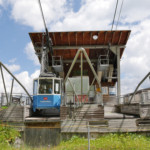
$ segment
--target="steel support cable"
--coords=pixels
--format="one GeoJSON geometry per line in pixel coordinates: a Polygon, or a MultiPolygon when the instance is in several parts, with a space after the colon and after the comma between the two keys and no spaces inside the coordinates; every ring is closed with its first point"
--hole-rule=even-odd
{"type": "MultiPolygon", "coordinates": [[[[117,10],[118,4],[118,0],[116,1],[116,5],[114,15],[112,24],[111,31],[113,30],[114,23],[117,10]]],[[[112,42],[108,41],[108,50],[110,50],[110,47],[111,43],[112,42]]],[[[113,32],[110,33],[113,35],[113,32]]]]}
{"type": "Polygon", "coordinates": [[[38,0],[41,13],[44,25],[46,34],[46,38],[48,46],[52,56],[53,56],[53,52],[52,45],[53,45],[52,40],[49,36],[48,28],[46,26],[46,22],[44,16],[43,10],[42,7],[41,2],[42,1],[38,0]]]}
{"type": "Polygon", "coordinates": [[[47,30],[46,24],[43,12],[40,0],[38,1],[39,3],[40,8],[42,16],[42,17],[44,24],[45,30],[47,30]]]}
{"type": "Polygon", "coordinates": [[[119,22],[121,13],[123,6],[124,0],[122,0],[122,1],[119,14],[116,26],[116,31],[117,29],[118,24],[119,22]]]}
{"type": "Polygon", "coordinates": [[[111,31],[113,30],[114,23],[117,10],[118,2],[118,0],[117,0],[115,10],[113,19],[111,31]]]}

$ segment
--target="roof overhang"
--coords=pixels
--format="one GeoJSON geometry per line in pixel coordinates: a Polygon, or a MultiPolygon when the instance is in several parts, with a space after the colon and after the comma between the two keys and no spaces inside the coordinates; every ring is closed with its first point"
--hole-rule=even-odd
{"type": "MultiPolygon", "coordinates": [[[[120,31],[116,30],[118,31],[80,31],[62,32],[49,32],[49,36],[51,37],[53,43],[53,47],[54,53],[55,54],[57,50],[62,51],[63,54],[65,49],[68,52],[76,50],[81,47],[83,47],[86,49],[92,50],[95,49],[107,49],[108,47],[108,45],[110,45],[110,49],[115,53],[115,49],[118,48],[120,48],[120,55],[122,56],[124,50],[131,31],[130,30],[126,30],[120,31]],[[97,35],[97,40],[94,40],[92,36],[97,35]]],[[[34,46],[34,48],[37,53],[40,52],[42,44],[42,34],[44,33],[40,32],[42,33],[29,33],[31,39],[34,46]]]]}
{"type": "MultiPolygon", "coordinates": [[[[61,56],[63,60],[64,68],[64,72],[67,72],[76,54],[78,49],[81,47],[85,48],[86,51],[96,71],[97,69],[97,62],[99,55],[103,55],[106,54],[108,49],[111,50],[109,57],[115,64],[114,66],[116,66],[116,60],[114,61],[115,57],[115,53],[116,55],[118,48],[120,51],[120,59],[123,54],[126,45],[131,31],[129,30],[122,30],[118,31],[80,31],[60,32],[49,32],[49,36],[51,37],[53,44],[54,57],[55,56],[61,56]],[[93,36],[97,34],[97,38],[98,39],[94,40],[93,36]]],[[[42,38],[43,32],[39,32],[37,33],[29,33],[31,39],[35,50],[36,54],[41,54],[42,48],[42,38]]],[[[84,65],[84,69],[88,70],[90,75],[90,69],[84,58],[83,59],[84,65]]],[[[74,70],[79,70],[79,64],[75,64],[74,70]]],[[[111,84],[113,85],[117,81],[113,79],[114,83],[111,84]]],[[[51,59],[50,52],[49,54],[49,59],[51,59]]],[[[46,43],[46,39],[44,39],[44,43],[46,43]]],[[[40,59],[40,55],[38,55],[39,61],[40,59]]],[[[91,74],[90,80],[92,79],[92,75],[91,74]]],[[[80,63],[80,60],[76,61],[80,63]]]]}

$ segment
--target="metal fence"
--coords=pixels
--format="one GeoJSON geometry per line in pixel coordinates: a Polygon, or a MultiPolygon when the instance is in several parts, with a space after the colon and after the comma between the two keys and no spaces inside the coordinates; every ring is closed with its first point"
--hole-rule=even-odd
{"type": "Polygon", "coordinates": [[[12,103],[19,103],[21,105],[30,105],[31,103],[31,99],[26,94],[20,93],[12,93],[14,94],[7,93],[8,98],[8,102],[7,103],[7,98],[5,93],[1,93],[0,96],[0,106],[6,106],[11,104],[12,103]]]}
{"type": "Polygon", "coordinates": [[[120,100],[121,104],[133,104],[137,103],[142,104],[150,104],[150,90],[144,91],[146,90],[142,90],[138,92],[133,96],[133,97],[131,100],[132,94],[125,95],[120,98],[121,100],[121,102],[120,100]]]}

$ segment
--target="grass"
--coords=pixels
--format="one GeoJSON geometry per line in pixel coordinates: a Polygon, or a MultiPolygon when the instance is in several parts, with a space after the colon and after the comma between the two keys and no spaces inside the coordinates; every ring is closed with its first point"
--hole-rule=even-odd
{"type": "MultiPolygon", "coordinates": [[[[138,134],[128,133],[124,133],[126,134],[112,134],[104,135],[96,139],[91,139],[90,142],[90,146],[91,150],[149,150],[150,148],[150,137],[138,134]]],[[[25,146],[23,146],[20,148],[16,148],[13,146],[12,146],[6,142],[0,143],[0,148],[3,147],[3,149],[1,150],[49,150],[47,149],[54,150],[87,150],[88,148],[88,141],[86,138],[82,138],[77,136],[73,136],[70,140],[66,141],[62,141],[58,146],[51,148],[45,147],[33,148],[25,146]]]]}
{"type": "MultiPolygon", "coordinates": [[[[125,134],[110,134],[102,136],[94,140],[90,140],[90,146],[91,150],[149,150],[150,148],[150,137],[147,137],[143,135],[127,133],[125,134]]],[[[77,136],[73,136],[69,141],[63,142],[58,146],[54,147],[53,150],[83,150],[88,149],[88,143],[87,139],[78,137],[77,136]]]]}
{"type": "Polygon", "coordinates": [[[8,108],[8,106],[2,106],[1,108],[0,106],[0,111],[8,108]]]}
{"type": "Polygon", "coordinates": [[[3,106],[0,108],[5,109],[9,108],[7,107],[9,106],[3,106]]]}
{"type": "Polygon", "coordinates": [[[13,128],[6,126],[0,125],[0,149],[2,149],[0,150],[5,149],[3,150],[12,148],[12,145],[15,141],[17,137],[20,137],[20,133],[13,128]]]}

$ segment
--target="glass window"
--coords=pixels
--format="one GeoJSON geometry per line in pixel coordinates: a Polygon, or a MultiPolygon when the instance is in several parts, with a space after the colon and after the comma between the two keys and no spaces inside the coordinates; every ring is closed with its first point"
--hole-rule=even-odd
{"type": "Polygon", "coordinates": [[[34,80],[33,91],[33,95],[37,95],[37,90],[38,84],[38,80],[34,80]]]}
{"type": "Polygon", "coordinates": [[[39,94],[52,94],[53,92],[53,80],[51,79],[39,79],[39,94]]]}
{"type": "Polygon", "coordinates": [[[60,80],[55,80],[54,87],[54,93],[56,94],[60,94],[60,80]]]}

